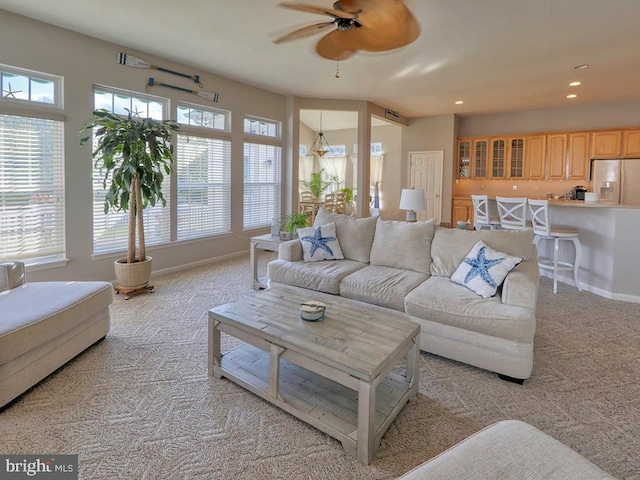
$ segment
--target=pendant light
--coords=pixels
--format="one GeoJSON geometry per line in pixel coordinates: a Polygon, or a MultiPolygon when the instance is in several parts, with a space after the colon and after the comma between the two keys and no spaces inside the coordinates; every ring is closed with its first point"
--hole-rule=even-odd
{"type": "Polygon", "coordinates": [[[324,135],[322,131],[322,110],[320,113],[320,130],[317,137],[314,142],[311,148],[311,151],[321,157],[330,151],[330,146],[324,135]]]}

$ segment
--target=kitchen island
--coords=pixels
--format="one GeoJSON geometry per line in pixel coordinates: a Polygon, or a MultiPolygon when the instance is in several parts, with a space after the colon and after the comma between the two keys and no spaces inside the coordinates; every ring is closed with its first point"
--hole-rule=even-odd
{"type": "MultiPolygon", "coordinates": [[[[580,232],[580,239],[583,248],[578,279],[583,289],[608,298],[640,303],[640,206],[623,205],[599,203],[588,203],[577,201],[551,200],[549,208],[549,215],[551,224],[561,224],[575,226],[580,232]]],[[[547,258],[552,257],[552,242],[539,242],[539,254],[547,258]]],[[[559,279],[566,283],[573,284],[573,277],[566,272],[560,272],[559,279]]],[[[573,245],[561,245],[566,249],[571,250],[573,245]]],[[[560,252],[571,256],[572,252],[560,252]]]]}
{"type": "MultiPolygon", "coordinates": [[[[552,224],[571,225],[581,231],[579,236],[582,246],[582,255],[578,278],[583,289],[607,298],[640,303],[640,206],[599,203],[589,203],[579,200],[552,199],[549,203],[549,217],[552,224]]],[[[539,257],[553,258],[553,241],[540,241],[539,246],[539,257]]],[[[568,242],[561,242],[560,259],[573,258],[573,245],[568,242]]],[[[557,280],[574,286],[572,272],[559,272],[557,280]]],[[[497,216],[497,206],[494,198],[490,198],[490,213],[497,216]]],[[[541,275],[551,276],[550,272],[542,270],[541,275]]],[[[530,220],[530,213],[527,208],[527,215],[530,220]]]]}

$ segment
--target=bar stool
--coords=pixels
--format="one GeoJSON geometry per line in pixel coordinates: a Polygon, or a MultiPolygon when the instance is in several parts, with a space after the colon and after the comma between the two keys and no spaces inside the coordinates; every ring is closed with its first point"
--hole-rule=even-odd
{"type": "Polygon", "coordinates": [[[523,230],[527,228],[531,228],[531,224],[526,222],[526,212],[527,198],[504,197],[496,196],[496,200],[497,204],[501,228],[508,230],[523,230]]]}
{"type": "Polygon", "coordinates": [[[538,264],[539,268],[553,271],[553,293],[557,294],[557,275],[559,271],[573,271],[574,280],[575,284],[579,291],[582,291],[581,287],[578,280],[578,272],[582,251],[581,243],[579,239],[579,230],[571,226],[550,224],[548,212],[548,200],[534,200],[530,199],[528,202],[532,220],[532,224],[534,232],[534,243],[537,247],[539,240],[554,240],[554,248],[553,259],[538,259],[538,264]],[[575,249],[575,257],[573,263],[566,261],[561,261],[558,259],[559,249],[559,242],[563,240],[573,242],[575,249]]]}
{"type": "Polygon", "coordinates": [[[474,208],[474,227],[477,231],[483,228],[488,228],[493,230],[500,226],[500,221],[499,217],[493,216],[490,215],[489,210],[488,195],[471,195],[474,208]]]}

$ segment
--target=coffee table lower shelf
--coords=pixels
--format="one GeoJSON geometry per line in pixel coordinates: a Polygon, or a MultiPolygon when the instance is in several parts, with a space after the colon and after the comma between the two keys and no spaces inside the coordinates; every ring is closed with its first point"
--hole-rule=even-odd
{"type": "MultiPolygon", "coordinates": [[[[251,344],[246,343],[222,355],[221,366],[213,366],[213,372],[216,377],[225,377],[336,439],[341,442],[345,450],[367,464],[371,458],[365,460],[358,455],[358,395],[357,391],[279,357],[278,373],[276,377],[277,385],[272,384],[273,377],[270,353],[251,344]]],[[[407,401],[415,395],[416,391],[404,375],[396,372],[389,372],[385,379],[377,384],[375,393],[374,434],[370,458],[379,446],[381,438],[407,401]]]]}

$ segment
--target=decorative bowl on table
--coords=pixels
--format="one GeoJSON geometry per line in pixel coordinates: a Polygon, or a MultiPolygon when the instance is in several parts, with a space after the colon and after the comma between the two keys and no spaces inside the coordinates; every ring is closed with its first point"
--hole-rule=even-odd
{"type": "Polygon", "coordinates": [[[322,302],[313,300],[307,300],[300,304],[300,315],[302,320],[312,322],[322,321],[325,318],[326,304],[322,302]]]}

